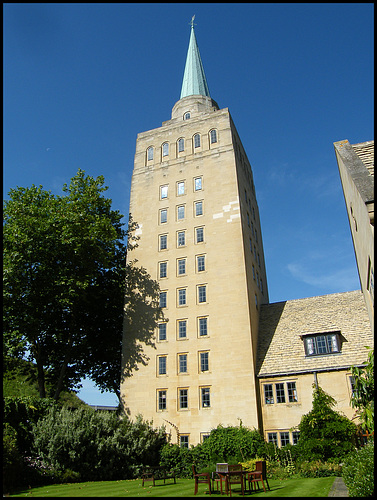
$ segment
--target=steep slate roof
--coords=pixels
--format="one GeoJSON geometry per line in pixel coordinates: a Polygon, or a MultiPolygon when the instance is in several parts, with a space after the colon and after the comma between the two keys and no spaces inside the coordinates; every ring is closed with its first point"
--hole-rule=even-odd
{"type": "Polygon", "coordinates": [[[193,95],[201,95],[210,97],[209,90],[206,79],[194,31],[194,24],[192,19],[191,26],[191,32],[189,46],[186,61],[180,99],[193,95]]]}
{"type": "Polygon", "coordinates": [[[374,141],[367,141],[367,142],[356,144],[351,145],[354,150],[359,157],[361,159],[371,175],[374,177],[374,141]]]}
{"type": "Polygon", "coordinates": [[[364,346],[373,347],[374,341],[367,312],[361,291],[355,291],[268,304],[261,306],[258,341],[257,364],[257,377],[263,377],[345,368],[363,363],[367,358],[367,351],[364,346]],[[301,336],[310,333],[322,333],[340,331],[342,339],[341,353],[308,357],[305,356],[304,343],[301,336]]]}

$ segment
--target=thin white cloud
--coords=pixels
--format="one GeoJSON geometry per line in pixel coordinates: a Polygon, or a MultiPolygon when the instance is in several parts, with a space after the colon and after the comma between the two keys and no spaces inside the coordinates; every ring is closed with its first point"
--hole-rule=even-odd
{"type": "Polygon", "coordinates": [[[313,269],[308,265],[297,263],[291,263],[286,266],[288,271],[294,279],[305,283],[318,289],[325,289],[334,292],[349,291],[361,288],[360,284],[354,267],[346,267],[335,269],[329,272],[323,272],[319,271],[319,266],[316,266],[317,269],[313,269]]]}

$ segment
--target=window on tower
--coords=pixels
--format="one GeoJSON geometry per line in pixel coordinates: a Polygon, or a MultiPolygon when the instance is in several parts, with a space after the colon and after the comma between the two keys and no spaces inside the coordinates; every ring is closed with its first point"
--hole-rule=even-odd
{"type": "Polygon", "coordinates": [[[195,134],[194,137],[194,148],[200,147],[201,143],[200,145],[200,136],[199,134],[195,134]]]}
{"type": "Polygon", "coordinates": [[[190,112],[186,112],[184,115],[184,120],[190,119],[191,115],[190,116],[190,112]]]}
{"type": "Polygon", "coordinates": [[[184,150],[184,139],[182,138],[181,137],[178,141],[178,152],[183,152],[184,150]]]}
{"type": "Polygon", "coordinates": [[[163,158],[164,156],[168,156],[169,154],[169,145],[168,143],[164,143],[162,146],[162,154],[163,158]]]}
{"type": "Polygon", "coordinates": [[[217,131],[214,129],[210,131],[210,143],[212,144],[217,142],[217,131]]]}
{"type": "Polygon", "coordinates": [[[153,160],[153,155],[154,151],[153,147],[149,147],[147,150],[147,159],[148,161],[153,160]]]}

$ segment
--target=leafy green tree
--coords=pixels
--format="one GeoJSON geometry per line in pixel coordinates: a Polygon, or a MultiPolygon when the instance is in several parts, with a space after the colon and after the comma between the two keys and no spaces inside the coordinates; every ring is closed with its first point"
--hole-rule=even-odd
{"type": "MultiPolygon", "coordinates": [[[[94,179],[80,169],[68,185],[63,185],[64,196],[56,196],[38,187],[12,189],[9,194],[10,199],[4,202],[4,266],[3,279],[4,351],[6,359],[25,356],[36,363],[39,397],[53,396],[56,401],[63,389],[72,390],[80,388],[80,380],[86,376],[91,377],[103,391],[113,390],[119,397],[119,384],[121,376],[121,353],[124,301],[137,302],[140,295],[146,300],[142,310],[145,315],[142,321],[134,318],[135,327],[130,336],[149,342],[160,313],[157,300],[158,287],[142,269],[137,270],[134,264],[126,264],[127,245],[124,241],[135,225],[130,217],[128,231],[123,228],[122,215],[111,208],[111,200],[102,195],[107,189],[102,175],[94,179]],[[46,394],[46,378],[52,382],[53,394],[46,394]],[[139,292],[132,292],[127,281],[139,288],[139,292]]],[[[128,353],[131,364],[135,353],[128,353]]],[[[137,309],[131,307],[128,314],[137,309]]]]}
{"type": "Polygon", "coordinates": [[[368,360],[364,362],[364,367],[351,367],[351,372],[354,383],[353,393],[351,399],[351,404],[353,408],[356,408],[356,414],[360,419],[362,428],[370,432],[374,432],[374,350],[367,347],[368,351],[368,360]]]}
{"type": "Polygon", "coordinates": [[[321,460],[325,461],[331,458],[340,458],[344,456],[355,449],[353,442],[356,431],[356,425],[345,416],[332,409],[336,404],[335,400],[320,387],[313,384],[313,409],[307,414],[302,416],[300,423],[298,427],[300,432],[297,446],[301,457],[307,460],[321,460]]]}

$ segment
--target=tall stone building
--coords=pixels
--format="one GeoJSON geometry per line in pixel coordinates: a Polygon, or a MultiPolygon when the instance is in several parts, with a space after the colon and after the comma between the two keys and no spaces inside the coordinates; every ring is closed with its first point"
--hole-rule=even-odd
{"type": "Polygon", "coordinates": [[[228,109],[220,109],[210,95],[192,23],[191,33],[180,98],[173,107],[171,119],[162,123],[161,127],[138,134],[130,198],[130,212],[139,226],[137,233],[140,237],[137,248],[132,251],[131,259],[136,259],[160,285],[160,303],[167,321],[160,322],[156,337],[155,348],[143,348],[150,361],[123,384],[121,390],[132,417],[139,413],[157,425],[171,425],[179,430],[179,438],[182,445],[195,444],[221,422],[237,426],[241,420],[247,426],[259,428],[258,398],[255,373],[259,309],[269,301],[260,222],[251,167],[228,109]]]}
{"type": "MultiPolygon", "coordinates": [[[[228,109],[220,109],[210,95],[192,24],[180,99],[173,106],[171,119],[162,123],[161,127],[138,134],[131,188],[130,212],[137,223],[138,246],[129,254],[160,284],[160,302],[165,318],[157,327],[154,346],[141,346],[149,360],[121,383],[121,396],[126,410],[133,419],[138,413],[157,426],[165,425],[175,443],[175,432],[181,446],[196,445],[218,425],[243,425],[261,430],[266,440],[281,446],[297,443],[300,418],[312,409],[312,384],[318,384],[338,401],[336,409],[353,418],[354,410],[350,405],[352,390],[351,365],[361,366],[367,358],[366,346],[373,347],[374,341],[369,320],[373,307],[367,309],[361,290],[269,304],[259,213],[251,167],[228,109]]],[[[373,301],[373,240],[374,208],[366,169],[353,156],[351,168],[340,147],[335,146],[347,205],[349,199],[360,230],[352,232],[359,264],[362,287],[367,300],[373,301]]]]}

